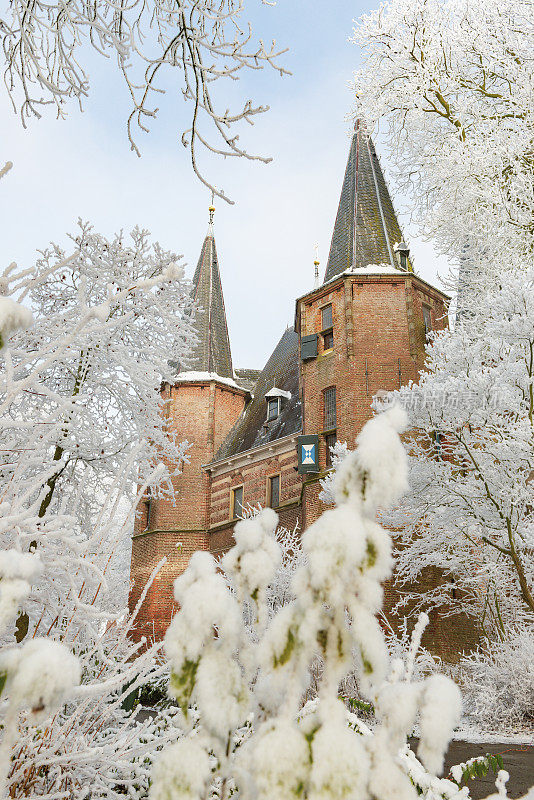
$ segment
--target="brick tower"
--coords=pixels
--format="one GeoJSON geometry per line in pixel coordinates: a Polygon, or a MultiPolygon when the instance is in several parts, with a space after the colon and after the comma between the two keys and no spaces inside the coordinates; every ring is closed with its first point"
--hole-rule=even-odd
{"type": "Polygon", "coordinates": [[[250,393],[235,383],[222,288],[213,229],[213,209],[211,205],[209,225],[193,279],[192,297],[196,308],[194,325],[197,341],[186,368],[181,365],[174,385],[164,385],[162,392],[167,404],[169,430],[190,443],[187,461],[181,465],[181,472],[173,481],[175,493],[174,501],[146,498],[139,511],[134,530],[132,548],[130,608],[134,608],[152,571],[164,556],[167,560],[148,592],[138,617],[135,635],[161,639],[175,611],[172,589],[173,579],[185,569],[193,552],[208,549],[210,487],[209,476],[201,467],[213,459],[222,442],[240,414],[250,393]]]}
{"type": "Polygon", "coordinates": [[[300,335],[301,351],[300,385],[303,402],[303,434],[319,434],[319,473],[306,478],[303,489],[303,527],[313,522],[324,508],[318,499],[320,488],[319,479],[329,466],[329,448],[336,440],[345,441],[353,448],[355,437],[372,414],[371,401],[378,392],[396,389],[411,380],[416,381],[424,362],[424,352],[427,330],[445,327],[447,297],[414,273],[389,192],[371,139],[363,127],[357,124],[351,143],[323,284],[297,300],[295,328],[300,335]]]}

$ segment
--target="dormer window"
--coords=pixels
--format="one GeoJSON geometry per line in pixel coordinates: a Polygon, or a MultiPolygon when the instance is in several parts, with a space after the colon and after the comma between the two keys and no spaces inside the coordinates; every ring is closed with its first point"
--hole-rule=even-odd
{"type": "Polygon", "coordinates": [[[280,398],[269,398],[268,401],[267,420],[271,421],[275,419],[279,416],[280,406],[280,398]]]}
{"type": "Polygon", "coordinates": [[[411,271],[408,259],[409,257],[409,249],[407,245],[404,241],[399,242],[394,245],[394,249],[397,254],[399,262],[400,268],[403,271],[411,271]]]}
{"type": "Polygon", "coordinates": [[[283,400],[289,400],[291,397],[291,393],[280,389],[275,386],[273,386],[271,390],[265,394],[267,406],[266,424],[276,419],[281,413],[283,400]]]}

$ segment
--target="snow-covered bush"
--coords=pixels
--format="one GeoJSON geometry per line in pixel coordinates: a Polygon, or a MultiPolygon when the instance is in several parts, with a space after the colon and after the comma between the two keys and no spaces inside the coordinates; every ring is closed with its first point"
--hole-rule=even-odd
{"type": "Polygon", "coordinates": [[[465,714],[467,721],[480,730],[500,732],[530,731],[534,729],[534,634],[531,626],[510,629],[504,641],[485,641],[480,650],[467,655],[458,663],[457,678],[462,687],[464,699],[465,714]]]}
{"type": "Polygon", "coordinates": [[[419,680],[431,674],[442,671],[443,667],[440,657],[435,655],[425,648],[421,643],[422,634],[428,622],[428,615],[423,611],[413,624],[405,617],[394,627],[385,615],[381,616],[381,621],[385,636],[389,654],[391,659],[400,659],[412,665],[413,675],[415,679],[419,680]]]}
{"type": "MultiPolygon", "coordinates": [[[[234,586],[232,592],[212,556],[203,552],[195,553],[186,572],[175,581],[175,596],[180,608],[166,634],[165,650],[171,666],[170,692],[182,709],[183,736],[163,753],[152,774],[151,800],[198,800],[203,797],[278,798],[407,798],[467,797],[454,782],[434,777],[442,769],[444,753],[461,712],[460,692],[451,680],[439,674],[413,681],[414,650],[406,662],[389,660],[383,632],[376,617],[382,602],[381,582],[392,570],[390,535],[374,521],[377,509],[395,502],[407,487],[407,461],[398,435],[407,421],[401,408],[392,408],[368,422],[358,437],[356,451],[346,454],[331,483],[336,506],[323,514],[302,536],[303,559],[292,576],[292,600],[269,618],[267,594],[280,563],[281,553],[273,534],[278,517],[270,508],[235,525],[235,546],[221,561],[234,586]],[[375,705],[377,724],[372,732],[347,709],[338,696],[340,682],[355,667],[362,693],[375,705]],[[324,662],[316,699],[301,707],[310,681],[310,666],[318,653],[324,662]],[[404,744],[417,718],[421,733],[418,760],[404,744]],[[255,635],[250,635],[242,612],[244,602],[255,607],[255,635]]],[[[426,620],[422,618],[413,643],[415,649],[426,620]]]]}
{"type": "Polygon", "coordinates": [[[129,709],[129,700],[144,684],[160,680],[166,674],[159,643],[143,651],[128,638],[135,616],[126,609],[129,557],[124,544],[129,542],[136,505],[148,485],[154,493],[171,493],[176,464],[186,456],[185,446],[168,435],[159,390],[162,380],[172,380],[168,349],[183,360],[190,340],[189,289],[174,255],[149,242],[147,231],[135,230],[129,240],[121,234],[109,240],[82,224],[68,255],[55,245],[44,251],[34,268],[19,270],[13,263],[0,277],[0,328],[4,345],[0,353],[0,541],[0,616],[5,625],[0,648],[1,714],[6,733],[2,742],[2,780],[12,797],[34,795],[92,797],[138,796],[148,789],[151,755],[176,733],[171,709],[141,723],[129,709]]]}
{"type": "MultiPolygon", "coordinates": [[[[33,724],[48,719],[69,696],[80,681],[81,671],[79,661],[63,643],[38,637],[27,641],[22,648],[0,648],[0,695],[4,702],[5,710],[2,740],[0,746],[0,791],[3,795],[6,790],[6,778],[11,765],[12,749],[16,742],[18,731],[18,720],[20,712],[25,711],[29,714],[33,724]]],[[[30,591],[32,581],[42,572],[42,565],[37,553],[25,554],[12,549],[0,553],[0,635],[4,634],[7,626],[18,610],[20,604],[30,591]]]]}
{"type": "Polygon", "coordinates": [[[29,328],[33,322],[33,316],[29,310],[20,304],[9,298],[4,297],[0,297],[0,350],[3,348],[8,337],[11,333],[21,328],[29,328]]]}

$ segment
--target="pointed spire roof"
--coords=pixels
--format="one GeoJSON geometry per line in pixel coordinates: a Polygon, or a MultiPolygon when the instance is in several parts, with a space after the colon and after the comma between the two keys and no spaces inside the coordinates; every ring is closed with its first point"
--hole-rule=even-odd
{"type": "Polygon", "coordinates": [[[397,269],[401,267],[394,248],[403,238],[393,205],[373,143],[363,124],[358,120],[352,139],[324,278],[325,282],[349,269],[355,269],[371,265],[387,264],[397,269]]]}
{"type": "Polygon", "coordinates": [[[194,275],[192,297],[198,308],[195,317],[195,330],[198,340],[189,359],[189,369],[201,372],[215,373],[221,377],[234,378],[230,345],[223,294],[213,229],[214,206],[210,206],[210,222],[194,275]]]}

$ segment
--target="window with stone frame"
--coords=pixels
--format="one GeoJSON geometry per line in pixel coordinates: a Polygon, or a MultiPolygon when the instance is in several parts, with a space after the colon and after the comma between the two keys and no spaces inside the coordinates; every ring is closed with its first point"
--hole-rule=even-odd
{"type": "Polygon", "coordinates": [[[336,386],[326,388],[323,392],[323,430],[328,431],[334,430],[337,426],[336,399],[336,386]]]}
{"type": "Polygon", "coordinates": [[[269,481],[268,494],[269,494],[268,503],[271,508],[277,508],[280,503],[280,474],[269,477],[269,481]]]}
{"type": "Polygon", "coordinates": [[[334,344],[333,324],[332,305],[331,304],[324,306],[321,310],[321,333],[323,340],[323,349],[324,351],[332,349],[334,344]]]}
{"type": "Polygon", "coordinates": [[[423,304],[422,308],[425,333],[426,337],[432,330],[431,308],[428,305],[423,304]]]}
{"type": "Polygon", "coordinates": [[[232,488],[231,493],[231,518],[236,519],[241,518],[243,514],[243,486],[232,488]]]}
{"type": "Polygon", "coordinates": [[[332,457],[331,448],[336,444],[337,440],[337,435],[334,431],[334,433],[330,433],[325,436],[326,454],[326,468],[328,469],[332,467],[332,457]]]}

